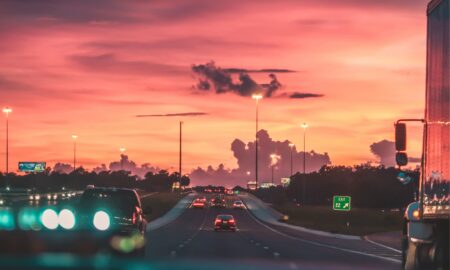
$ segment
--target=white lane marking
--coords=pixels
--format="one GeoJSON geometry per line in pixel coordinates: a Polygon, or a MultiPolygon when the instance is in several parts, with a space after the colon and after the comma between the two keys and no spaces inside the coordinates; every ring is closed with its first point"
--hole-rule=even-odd
{"type": "Polygon", "coordinates": [[[276,259],[277,258],[280,256],[280,253],[276,252],[274,252],[273,255],[276,259]]]}
{"type": "Polygon", "coordinates": [[[177,256],[176,255],[176,251],[171,251],[170,255],[173,257],[177,256]]]}
{"type": "Polygon", "coordinates": [[[318,246],[323,247],[329,248],[346,252],[356,254],[362,255],[370,257],[376,258],[387,261],[397,263],[401,263],[401,260],[385,257],[380,256],[373,254],[357,251],[338,247],[330,245],[320,243],[303,239],[291,236],[281,232],[273,228],[268,226],[260,221],[251,214],[249,212],[249,216],[258,223],[273,232],[290,239],[318,246]]]}
{"type": "Polygon", "coordinates": [[[378,246],[388,249],[397,253],[402,254],[402,251],[391,247],[377,242],[371,240],[367,237],[364,237],[364,241],[365,240],[377,246],[378,246]]]}
{"type": "Polygon", "coordinates": [[[184,246],[185,245],[181,244],[177,247],[179,248],[183,248],[184,246]]]}
{"type": "Polygon", "coordinates": [[[299,269],[296,263],[292,262],[290,263],[289,264],[290,269],[299,269]]]}
{"type": "Polygon", "coordinates": [[[262,247],[266,250],[268,250],[270,248],[267,246],[262,247]]]}

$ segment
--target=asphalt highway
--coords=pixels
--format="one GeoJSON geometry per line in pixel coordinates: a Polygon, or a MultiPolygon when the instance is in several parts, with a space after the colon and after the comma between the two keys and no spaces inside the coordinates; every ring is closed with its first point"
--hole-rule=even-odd
{"type": "MultiPolygon", "coordinates": [[[[226,261],[237,261],[241,263],[272,265],[290,269],[400,269],[399,261],[389,254],[389,250],[383,250],[384,254],[379,254],[376,247],[361,240],[354,243],[333,239],[327,242],[323,239],[312,235],[305,236],[301,234],[296,234],[265,223],[255,217],[247,210],[234,210],[229,207],[220,209],[209,208],[197,209],[189,208],[174,221],[158,229],[148,232],[147,236],[147,244],[146,257],[155,261],[197,260],[226,261]],[[214,219],[219,214],[230,214],[234,216],[237,222],[238,232],[214,232],[214,219]]],[[[237,197],[226,197],[229,206],[237,197]]]]}

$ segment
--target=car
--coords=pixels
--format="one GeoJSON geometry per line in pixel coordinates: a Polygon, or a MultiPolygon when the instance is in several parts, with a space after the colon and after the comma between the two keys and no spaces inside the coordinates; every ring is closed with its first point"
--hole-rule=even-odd
{"type": "Polygon", "coordinates": [[[193,201],[192,206],[193,208],[202,209],[204,208],[206,203],[202,200],[201,199],[197,199],[193,201]]]}
{"type": "Polygon", "coordinates": [[[233,209],[245,209],[245,206],[243,202],[241,201],[235,201],[233,204],[233,209]]]}
{"type": "Polygon", "coordinates": [[[224,230],[236,231],[236,222],[233,216],[232,215],[228,215],[222,214],[221,215],[217,215],[214,222],[214,229],[215,231],[224,230]]]}
{"type": "Polygon", "coordinates": [[[218,208],[225,208],[226,206],[225,200],[222,198],[218,197],[211,199],[211,207],[218,208]]]}
{"type": "Polygon", "coordinates": [[[134,253],[139,254],[143,254],[145,249],[145,235],[147,222],[143,213],[142,207],[138,193],[134,189],[118,188],[95,188],[86,189],[80,197],[78,208],[78,215],[82,228],[98,232],[99,233],[103,232],[122,237],[133,237],[134,241],[134,253]]]}
{"type": "Polygon", "coordinates": [[[206,197],[202,196],[200,197],[199,197],[196,199],[206,203],[207,200],[206,197]]]}

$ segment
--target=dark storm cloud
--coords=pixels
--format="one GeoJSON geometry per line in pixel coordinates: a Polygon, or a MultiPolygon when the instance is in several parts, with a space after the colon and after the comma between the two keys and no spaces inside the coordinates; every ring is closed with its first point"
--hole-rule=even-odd
{"type": "Polygon", "coordinates": [[[72,55],[67,58],[78,67],[91,72],[108,73],[139,75],[146,74],[146,75],[159,74],[166,74],[183,73],[184,69],[178,66],[162,64],[153,62],[145,61],[126,60],[118,59],[115,54],[109,54],[86,55],[72,55]]]}
{"type": "Polygon", "coordinates": [[[297,99],[314,98],[322,97],[324,96],[323,94],[307,93],[297,92],[295,92],[291,94],[290,93],[289,98],[293,99],[297,99]]]}
{"type": "MultiPolygon", "coordinates": [[[[391,167],[396,165],[395,155],[396,153],[395,146],[395,142],[386,140],[381,140],[383,141],[376,142],[370,145],[370,149],[373,154],[378,158],[379,158],[380,164],[384,165],[388,167],[391,167]]],[[[409,156],[408,161],[412,163],[417,163],[421,161],[421,159],[416,157],[410,157],[409,156]]]]}
{"type": "Polygon", "coordinates": [[[73,170],[73,166],[69,164],[61,163],[59,163],[59,162],[55,164],[53,168],[53,171],[60,173],[64,173],[68,174],[72,172],[73,170]]]}
{"type": "Polygon", "coordinates": [[[266,97],[271,97],[282,86],[274,73],[269,73],[270,82],[266,84],[258,84],[247,72],[240,72],[238,78],[238,82],[234,82],[231,74],[239,69],[232,69],[234,72],[230,72],[215,65],[215,62],[209,62],[205,64],[193,65],[191,70],[200,77],[196,86],[197,89],[206,91],[213,90],[219,94],[229,92],[235,93],[241,96],[250,96],[256,92],[263,92],[266,97]]]}
{"type": "Polygon", "coordinates": [[[5,91],[12,91],[23,90],[36,89],[36,87],[20,81],[18,81],[14,79],[9,78],[7,75],[0,74],[0,92],[5,91]]]}
{"type": "MultiPolygon", "coordinates": [[[[255,161],[255,143],[252,141],[246,143],[239,139],[235,139],[231,145],[231,149],[239,167],[232,169],[227,169],[221,164],[215,170],[213,166],[209,166],[205,169],[199,167],[191,172],[190,177],[193,183],[201,185],[211,183],[226,185],[245,185],[247,181],[255,179],[254,175],[255,161]]],[[[266,130],[260,130],[258,134],[259,138],[259,172],[261,182],[266,182],[270,180],[271,176],[271,160],[270,155],[274,153],[281,157],[276,164],[275,175],[275,180],[278,185],[281,178],[290,176],[290,161],[291,149],[289,140],[281,141],[273,140],[266,130]]],[[[303,161],[304,153],[306,156],[306,172],[316,171],[325,165],[330,165],[331,161],[328,153],[318,153],[312,150],[305,153],[299,150],[295,146],[292,148],[293,166],[293,174],[299,171],[303,171],[303,161]]]]}
{"type": "Polygon", "coordinates": [[[233,68],[224,68],[223,70],[229,73],[290,73],[295,72],[297,71],[286,69],[251,69],[233,68]]]}
{"type": "Polygon", "coordinates": [[[65,1],[53,0],[41,0],[37,1],[31,0],[22,0],[18,1],[12,0],[5,0],[0,2],[0,7],[4,16],[8,17],[10,16],[22,21],[29,21],[39,19],[52,20],[75,23],[85,23],[99,21],[130,22],[134,19],[130,14],[130,6],[123,1],[111,0],[69,0],[65,1]]]}
{"type": "MultiPolygon", "coordinates": [[[[140,177],[140,178],[144,178],[145,174],[149,172],[157,173],[161,170],[159,167],[155,167],[153,166],[149,163],[145,163],[140,166],[138,165],[133,161],[129,159],[128,155],[126,155],[122,154],[120,160],[118,161],[114,161],[110,163],[108,169],[111,171],[118,171],[122,169],[123,167],[123,170],[131,172],[132,175],[136,175],[140,177]]],[[[101,167],[97,167],[94,171],[100,171],[107,167],[103,163],[101,167]]]]}
{"type": "Polygon", "coordinates": [[[185,113],[178,113],[162,114],[158,114],[140,115],[136,115],[136,117],[168,117],[185,116],[201,116],[206,115],[209,113],[201,112],[187,112],[185,113]]]}

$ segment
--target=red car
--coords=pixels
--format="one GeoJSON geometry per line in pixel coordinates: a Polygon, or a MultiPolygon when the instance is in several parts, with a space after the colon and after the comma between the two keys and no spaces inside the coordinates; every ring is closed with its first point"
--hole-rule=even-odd
{"type": "Polygon", "coordinates": [[[192,203],[192,207],[195,208],[203,209],[204,208],[206,203],[202,200],[201,199],[197,199],[192,203]]]}
{"type": "Polygon", "coordinates": [[[214,230],[216,231],[223,230],[227,230],[236,231],[236,222],[233,216],[231,215],[218,215],[215,220],[214,223],[214,230]]]}

